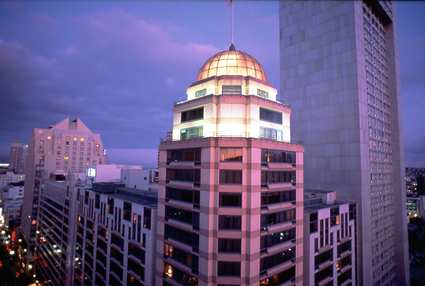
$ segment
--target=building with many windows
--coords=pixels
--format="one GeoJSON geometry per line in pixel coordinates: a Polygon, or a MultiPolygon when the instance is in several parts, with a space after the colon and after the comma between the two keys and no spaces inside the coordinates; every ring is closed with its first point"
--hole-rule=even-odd
{"type": "Polygon", "coordinates": [[[156,251],[157,201],[157,196],[155,192],[126,187],[124,183],[116,183],[105,182],[101,183],[95,183],[89,188],[82,190],[78,193],[78,212],[74,264],[75,264],[74,285],[124,285],[133,286],[154,285],[154,272],[156,251]]]}
{"type": "Polygon", "coordinates": [[[303,285],[303,146],[290,144],[290,107],[277,101],[277,91],[268,83],[263,68],[252,56],[235,49],[232,43],[229,49],[215,54],[202,66],[195,81],[187,90],[187,100],[176,103],[174,109],[172,136],[162,142],[159,148],[159,185],[156,278],[156,285],[271,285],[303,285]]]}
{"type": "Polygon", "coordinates": [[[37,221],[39,202],[39,194],[42,183],[42,177],[60,170],[63,174],[74,173],[85,173],[88,168],[104,163],[106,159],[105,151],[99,134],[94,133],[79,119],[72,120],[67,118],[62,121],[48,128],[34,128],[28,150],[28,154],[26,162],[24,197],[21,225],[22,223],[22,232],[32,254],[35,243],[35,234],[37,227],[37,221]]]}
{"type": "Polygon", "coordinates": [[[11,144],[10,150],[9,161],[9,170],[15,173],[16,174],[23,174],[25,169],[25,162],[27,154],[28,149],[28,145],[27,144],[17,143],[13,143],[15,144],[11,144]]]}
{"type": "Polygon", "coordinates": [[[305,147],[305,187],[336,190],[340,199],[357,202],[358,233],[359,281],[362,285],[409,285],[409,268],[407,234],[406,197],[404,178],[403,144],[401,139],[399,86],[395,37],[396,16],[391,1],[366,0],[362,1],[280,1],[280,24],[281,86],[282,92],[293,110],[291,134],[293,142],[300,142],[305,147]]]}
{"type": "Polygon", "coordinates": [[[355,222],[356,211],[355,204],[344,202],[336,201],[336,192],[314,190],[305,190],[304,201],[304,286],[325,285],[357,285],[356,282],[356,220],[355,222]]]}
{"type": "Polygon", "coordinates": [[[0,188],[0,207],[2,208],[2,212],[4,216],[5,223],[9,228],[13,228],[20,225],[21,216],[21,212],[24,194],[24,180],[19,182],[13,182],[2,188],[0,188]]]}

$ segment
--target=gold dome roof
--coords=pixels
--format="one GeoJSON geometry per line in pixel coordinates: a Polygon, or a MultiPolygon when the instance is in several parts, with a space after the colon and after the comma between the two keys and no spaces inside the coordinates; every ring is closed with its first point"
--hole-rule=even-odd
{"type": "Polygon", "coordinates": [[[244,52],[236,50],[233,44],[229,47],[229,50],[221,51],[209,58],[199,71],[197,76],[197,80],[202,80],[214,76],[231,75],[250,76],[259,80],[266,81],[266,75],[264,70],[261,64],[254,58],[248,54],[244,52]]]}

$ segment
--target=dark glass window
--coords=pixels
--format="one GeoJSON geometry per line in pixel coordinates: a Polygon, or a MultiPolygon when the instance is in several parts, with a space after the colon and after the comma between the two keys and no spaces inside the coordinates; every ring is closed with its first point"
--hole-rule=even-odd
{"type": "Polygon", "coordinates": [[[165,257],[169,257],[187,266],[192,269],[193,273],[198,273],[198,256],[194,255],[191,254],[185,251],[166,243],[165,245],[164,243],[164,255],[165,257]]]}
{"type": "Polygon", "coordinates": [[[296,175],[295,171],[262,171],[261,173],[262,177],[261,178],[261,182],[262,186],[267,186],[268,184],[281,183],[291,183],[295,182],[296,175]]]}
{"type": "Polygon", "coordinates": [[[286,222],[290,221],[295,220],[295,209],[289,209],[291,210],[286,210],[278,212],[273,213],[269,213],[261,215],[261,227],[266,227],[272,225],[286,222]]]}
{"type": "Polygon", "coordinates": [[[260,286],[276,286],[281,285],[291,280],[291,279],[295,279],[295,266],[292,267],[275,275],[271,276],[273,277],[266,278],[260,281],[260,286]]]}
{"type": "Polygon", "coordinates": [[[111,247],[110,250],[110,256],[112,257],[122,265],[123,263],[123,254],[118,250],[114,247],[111,247]]]}
{"type": "Polygon", "coordinates": [[[129,242],[128,245],[128,253],[139,259],[144,265],[145,263],[145,252],[139,245],[129,242]]]}
{"type": "Polygon", "coordinates": [[[282,113],[280,112],[275,111],[263,108],[260,107],[260,120],[274,123],[281,124],[282,124],[282,113]]]}
{"type": "Polygon", "coordinates": [[[200,170],[198,169],[193,170],[193,169],[188,170],[182,169],[167,169],[167,180],[175,180],[179,181],[192,182],[195,184],[199,184],[200,182],[200,170]]]}
{"type": "Polygon", "coordinates": [[[343,253],[347,251],[351,251],[351,240],[347,241],[342,244],[338,245],[337,249],[337,253],[339,257],[342,253],[343,253]]]}
{"type": "Polygon", "coordinates": [[[220,184],[238,184],[238,185],[242,184],[242,171],[240,170],[220,170],[220,184]]]}
{"type": "Polygon", "coordinates": [[[144,280],[144,268],[140,263],[133,259],[129,258],[128,261],[128,270],[132,271],[133,273],[138,274],[139,277],[143,280],[144,280]]]}
{"type": "Polygon", "coordinates": [[[100,206],[100,197],[97,193],[95,196],[95,208],[97,208],[97,210],[100,206]]]}
{"type": "Polygon", "coordinates": [[[220,207],[241,207],[242,203],[242,194],[238,193],[220,193],[219,195],[220,203],[220,207]]]}
{"type": "Polygon", "coordinates": [[[225,95],[240,95],[242,92],[242,87],[239,85],[223,85],[222,88],[222,94],[225,95]]]}
{"type": "Polygon", "coordinates": [[[193,149],[187,149],[169,150],[167,153],[167,161],[168,163],[173,162],[187,161],[192,162],[200,162],[201,158],[201,149],[199,148],[195,148],[193,149]]]}
{"type": "Polygon", "coordinates": [[[337,281],[338,285],[340,285],[347,281],[347,280],[352,279],[352,273],[351,269],[349,269],[338,276],[337,281]]]}
{"type": "Polygon", "coordinates": [[[124,202],[123,209],[123,219],[129,221],[131,220],[132,204],[128,202],[124,202]]]}
{"type": "Polygon", "coordinates": [[[179,189],[168,187],[166,189],[166,199],[169,199],[176,200],[188,203],[191,203],[199,207],[199,192],[200,191],[179,189]]]}
{"type": "Polygon", "coordinates": [[[278,252],[278,253],[261,259],[260,262],[260,271],[262,272],[267,270],[273,267],[288,261],[291,259],[295,258],[295,247],[293,247],[280,252],[278,252]]]}
{"type": "Polygon", "coordinates": [[[314,233],[317,232],[318,228],[318,217],[317,212],[315,212],[310,214],[310,233],[314,233]]]}
{"type": "Polygon", "coordinates": [[[318,283],[323,280],[333,275],[333,265],[331,265],[327,267],[320,271],[315,274],[315,282],[318,283]]]}
{"type": "Polygon", "coordinates": [[[272,150],[267,149],[263,149],[261,154],[262,158],[262,162],[263,164],[268,163],[286,163],[295,164],[296,162],[296,153],[292,151],[272,150]]]}
{"type": "Polygon", "coordinates": [[[200,108],[198,108],[185,111],[181,112],[181,123],[195,120],[203,119],[204,112],[204,108],[202,107],[200,108]]]}
{"type": "Polygon", "coordinates": [[[274,204],[286,202],[290,202],[295,201],[296,197],[296,191],[294,190],[288,190],[290,191],[272,192],[262,193],[261,196],[261,202],[262,206],[265,206],[270,204],[274,204]]]}
{"type": "Polygon", "coordinates": [[[232,216],[220,215],[219,218],[219,229],[226,230],[240,230],[241,228],[241,217],[239,216],[232,216]]]}
{"type": "Polygon", "coordinates": [[[275,233],[267,235],[261,237],[261,249],[265,249],[269,247],[283,243],[296,238],[295,237],[296,232],[294,227],[293,229],[291,229],[275,233]]]}
{"type": "Polygon", "coordinates": [[[327,251],[319,254],[315,256],[315,266],[317,267],[321,264],[327,261],[328,261],[332,260],[333,250],[331,249],[327,251]]]}
{"type": "Polygon", "coordinates": [[[240,253],[241,251],[241,240],[239,239],[231,239],[219,238],[218,245],[218,250],[219,252],[236,253],[240,253]]]}
{"type": "Polygon", "coordinates": [[[112,233],[111,236],[111,242],[116,245],[119,246],[119,247],[122,251],[124,247],[124,242],[122,238],[114,233],[112,233]]]}
{"type": "Polygon", "coordinates": [[[199,213],[185,210],[172,207],[166,205],[165,210],[165,219],[172,219],[185,223],[192,225],[194,229],[199,229],[199,213]]]}
{"type": "Polygon", "coordinates": [[[108,198],[107,202],[108,206],[108,212],[109,214],[113,214],[114,204],[114,199],[112,198],[108,198]]]}
{"type": "Polygon", "coordinates": [[[166,240],[167,239],[170,238],[185,244],[191,246],[194,251],[198,251],[199,247],[199,238],[197,234],[176,228],[167,224],[165,226],[164,236],[166,240]]]}
{"type": "Polygon", "coordinates": [[[240,276],[240,262],[230,262],[218,261],[218,276],[240,276]]]}
{"type": "Polygon", "coordinates": [[[243,155],[242,154],[242,148],[221,148],[220,151],[220,161],[225,162],[242,162],[243,155]]]}
{"type": "Polygon", "coordinates": [[[147,229],[151,229],[151,209],[146,207],[144,208],[143,223],[143,227],[147,229]]]}

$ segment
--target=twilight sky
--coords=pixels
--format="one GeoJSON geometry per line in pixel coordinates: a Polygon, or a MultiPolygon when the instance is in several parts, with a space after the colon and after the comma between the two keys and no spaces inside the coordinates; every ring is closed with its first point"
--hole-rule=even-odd
{"type": "MultiPolygon", "coordinates": [[[[99,1],[75,2],[67,1],[57,2],[43,1],[37,2],[0,2],[0,161],[7,161],[9,144],[13,142],[28,142],[33,127],[46,127],[68,116],[79,117],[93,130],[101,134],[112,162],[153,165],[156,158],[156,149],[160,139],[171,127],[173,102],[184,97],[186,87],[195,80],[197,71],[205,60],[214,53],[228,47],[230,35],[229,23],[230,13],[225,1],[197,1],[103,2],[99,1]]],[[[425,2],[397,2],[399,56],[406,165],[411,166],[425,166],[425,2]]],[[[278,1],[247,2],[237,1],[235,7],[235,42],[237,48],[246,51],[258,59],[265,67],[269,80],[274,86],[279,87],[279,76],[278,1]]]]}

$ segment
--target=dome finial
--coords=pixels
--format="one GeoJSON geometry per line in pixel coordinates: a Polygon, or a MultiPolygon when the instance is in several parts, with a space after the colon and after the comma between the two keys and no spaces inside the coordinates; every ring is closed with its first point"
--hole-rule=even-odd
{"type": "Polygon", "coordinates": [[[229,47],[229,51],[235,51],[236,49],[234,44],[232,42],[231,45],[229,47]]]}

